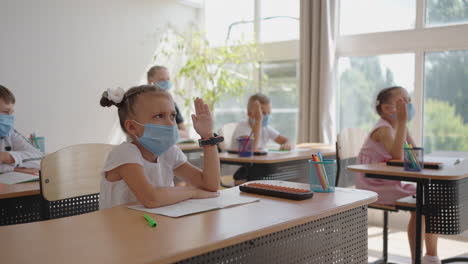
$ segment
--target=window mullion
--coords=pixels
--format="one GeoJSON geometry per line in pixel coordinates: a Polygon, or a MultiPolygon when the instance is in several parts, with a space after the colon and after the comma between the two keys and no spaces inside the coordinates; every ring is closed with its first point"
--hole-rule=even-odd
{"type": "Polygon", "coordinates": [[[423,144],[424,108],[424,50],[418,50],[415,54],[415,83],[413,100],[416,113],[413,123],[413,127],[411,130],[411,134],[416,144],[420,146],[423,144]]]}
{"type": "Polygon", "coordinates": [[[260,39],[261,33],[261,0],[255,0],[254,13],[254,23],[255,41],[258,43],[262,42],[261,41],[261,37],[260,39]]]}
{"type": "MultiPolygon", "coordinates": [[[[255,41],[258,46],[261,41],[260,37],[261,31],[261,0],[255,0],[254,5],[254,27],[255,41]]],[[[261,92],[262,88],[261,77],[260,78],[261,73],[261,69],[254,66],[253,69],[253,73],[254,85],[254,89],[261,92]]],[[[260,62],[258,62],[260,64],[260,68],[261,66],[260,62]]]]}
{"type": "Polygon", "coordinates": [[[415,28],[418,29],[423,29],[425,25],[425,0],[417,0],[416,3],[416,15],[415,28]]]}

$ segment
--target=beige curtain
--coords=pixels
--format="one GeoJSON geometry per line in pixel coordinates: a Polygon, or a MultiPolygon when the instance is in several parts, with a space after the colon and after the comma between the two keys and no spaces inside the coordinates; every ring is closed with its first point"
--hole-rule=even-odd
{"type": "Polygon", "coordinates": [[[300,37],[300,103],[299,126],[299,142],[315,142],[334,143],[336,139],[335,130],[336,111],[335,111],[334,72],[336,63],[335,56],[335,44],[337,29],[337,24],[336,20],[338,0],[301,0],[300,37]]]}

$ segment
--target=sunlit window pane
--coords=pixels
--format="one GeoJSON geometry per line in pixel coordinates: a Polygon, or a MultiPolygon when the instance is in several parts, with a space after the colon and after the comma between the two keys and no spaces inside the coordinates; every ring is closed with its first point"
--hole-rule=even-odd
{"type": "Polygon", "coordinates": [[[260,38],[262,42],[270,42],[291,40],[295,40],[299,39],[299,0],[261,0],[261,31],[260,38]]]}
{"type": "Polygon", "coordinates": [[[425,57],[425,75],[424,122],[424,145],[427,152],[432,152],[438,150],[463,151],[468,151],[468,50],[452,51],[427,53],[425,57]]]}
{"type": "Polygon", "coordinates": [[[296,139],[298,119],[299,98],[298,79],[297,75],[298,69],[297,61],[286,61],[282,62],[274,62],[262,63],[261,67],[263,76],[266,77],[266,81],[262,82],[262,92],[270,97],[272,104],[272,117],[271,126],[279,131],[283,135],[289,138],[294,142],[296,139]]]}
{"type": "Polygon", "coordinates": [[[234,1],[230,0],[205,0],[205,27],[208,39],[211,45],[219,46],[224,44],[228,38],[231,40],[237,40],[243,37],[253,39],[254,25],[253,21],[254,17],[254,1],[248,0],[238,0],[234,1]]]}
{"type": "Polygon", "coordinates": [[[464,23],[468,23],[468,1],[464,0],[426,0],[426,24],[430,26],[438,25],[457,24],[464,23]]]}
{"type": "Polygon", "coordinates": [[[340,34],[345,35],[379,32],[402,30],[414,28],[415,24],[416,10],[416,0],[340,0],[340,34]]]}
{"type": "Polygon", "coordinates": [[[375,108],[375,103],[376,97],[379,91],[387,87],[396,85],[401,86],[407,89],[411,96],[414,90],[414,54],[394,54],[392,55],[386,55],[366,57],[342,57],[339,61],[339,85],[337,111],[339,121],[337,126],[338,132],[346,128],[360,128],[367,131],[371,129],[379,118],[375,108]]]}

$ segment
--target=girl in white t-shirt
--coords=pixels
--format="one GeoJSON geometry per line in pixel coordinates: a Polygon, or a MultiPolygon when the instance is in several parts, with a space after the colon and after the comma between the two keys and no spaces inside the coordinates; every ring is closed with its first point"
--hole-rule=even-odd
{"type": "MultiPolygon", "coordinates": [[[[161,89],[151,85],[143,85],[134,87],[125,92],[121,89],[110,89],[103,93],[100,104],[105,107],[115,105],[118,109],[118,113],[121,127],[131,140],[115,147],[109,154],[103,170],[103,177],[101,181],[100,204],[100,209],[106,208],[137,201],[149,208],[168,205],[192,198],[206,198],[218,196],[220,166],[216,144],[203,147],[204,167],[203,171],[188,163],[186,157],[175,144],[178,138],[178,132],[175,120],[175,108],[171,95],[161,89]],[[181,178],[194,187],[174,187],[173,179],[174,175],[181,178]]],[[[212,127],[213,123],[212,116],[208,107],[201,99],[197,98],[194,102],[196,114],[192,115],[193,125],[198,134],[205,140],[213,137],[212,127]]]]}

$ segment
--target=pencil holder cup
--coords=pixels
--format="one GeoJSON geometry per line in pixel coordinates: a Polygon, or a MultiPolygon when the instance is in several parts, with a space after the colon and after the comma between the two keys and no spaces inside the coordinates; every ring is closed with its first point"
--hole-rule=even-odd
{"type": "Polygon", "coordinates": [[[317,162],[309,159],[310,174],[309,178],[310,186],[310,190],[316,192],[335,192],[336,165],[336,160],[324,160],[321,162],[317,162]]]}
{"type": "Polygon", "coordinates": [[[31,138],[32,137],[28,138],[31,145],[32,145],[38,149],[43,153],[45,153],[45,138],[43,137],[37,137],[31,138]]]}
{"type": "Polygon", "coordinates": [[[403,149],[404,153],[404,170],[409,171],[420,171],[423,167],[423,161],[424,149],[422,148],[405,148],[403,149]]]}
{"type": "Polygon", "coordinates": [[[237,139],[238,143],[238,148],[239,152],[238,152],[240,157],[249,157],[253,155],[253,148],[254,142],[253,138],[249,137],[240,137],[237,139]]]}

